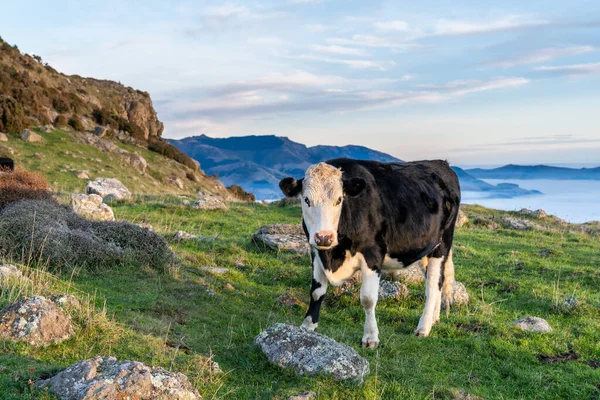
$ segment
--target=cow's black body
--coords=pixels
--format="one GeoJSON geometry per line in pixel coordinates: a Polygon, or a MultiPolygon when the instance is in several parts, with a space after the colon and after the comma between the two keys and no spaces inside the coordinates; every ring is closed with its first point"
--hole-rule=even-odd
{"type": "Polygon", "coordinates": [[[342,169],[344,179],[359,177],[367,182],[365,190],[358,196],[345,198],[342,207],[342,213],[338,229],[339,245],[332,250],[318,251],[325,268],[335,271],[344,260],[346,249],[352,253],[361,252],[370,268],[380,269],[386,255],[408,266],[426,256],[440,257],[446,255],[451,247],[454,228],[460,202],[460,188],[458,178],[447,162],[439,160],[401,163],[387,163],[340,158],[327,161],[328,164],[342,169]]]}
{"type": "Polygon", "coordinates": [[[6,170],[13,171],[14,169],[14,161],[12,160],[13,159],[0,157],[0,170],[6,170]]]}

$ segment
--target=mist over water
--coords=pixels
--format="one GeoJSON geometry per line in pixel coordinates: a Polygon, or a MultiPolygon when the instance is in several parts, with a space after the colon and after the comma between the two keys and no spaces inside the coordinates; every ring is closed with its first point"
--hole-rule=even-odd
{"type": "Polygon", "coordinates": [[[477,192],[462,192],[462,204],[478,204],[486,207],[511,211],[523,208],[536,209],[542,209],[548,213],[573,223],[581,223],[600,219],[600,181],[582,180],[503,180],[489,179],[485,181],[491,184],[506,183],[514,183],[525,189],[537,190],[542,191],[542,195],[516,197],[507,199],[487,198],[485,193],[477,192]]]}

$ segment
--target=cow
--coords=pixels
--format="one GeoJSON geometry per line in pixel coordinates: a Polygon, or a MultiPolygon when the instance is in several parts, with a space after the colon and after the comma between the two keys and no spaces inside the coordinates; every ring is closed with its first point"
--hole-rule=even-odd
{"type": "Polygon", "coordinates": [[[0,170],[14,171],[14,161],[10,158],[8,158],[0,157],[0,170]]]}
{"type": "Polygon", "coordinates": [[[421,261],[426,277],[426,300],[424,310],[414,333],[418,336],[428,336],[434,324],[439,321],[443,293],[447,314],[451,303],[454,281],[454,266],[452,258],[453,235],[460,204],[460,188],[458,178],[447,162],[441,160],[410,162],[383,162],[338,158],[310,166],[301,180],[289,177],[280,180],[279,187],[287,197],[300,197],[302,209],[302,225],[311,249],[312,277],[310,304],[302,326],[310,330],[317,329],[321,305],[329,284],[339,286],[359,271],[362,275],[360,300],[365,312],[365,320],[362,347],[375,348],[379,343],[379,334],[375,314],[381,273],[408,267],[421,261]]]}

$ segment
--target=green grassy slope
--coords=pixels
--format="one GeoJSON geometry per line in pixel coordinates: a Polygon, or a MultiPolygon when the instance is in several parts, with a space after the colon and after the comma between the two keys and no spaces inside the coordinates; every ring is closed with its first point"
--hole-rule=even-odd
{"type": "MultiPolygon", "coordinates": [[[[105,311],[94,324],[81,319],[78,338],[42,349],[0,342],[0,397],[10,399],[46,398],[46,394],[30,391],[29,382],[81,359],[107,353],[122,359],[134,359],[187,373],[205,398],[282,399],[305,390],[314,390],[321,399],[429,399],[450,398],[458,390],[489,399],[587,399],[600,397],[600,293],[600,245],[599,238],[558,228],[550,231],[489,230],[475,226],[457,229],[455,253],[456,278],[465,284],[472,298],[470,305],[452,309],[449,318],[444,317],[427,339],[412,336],[423,307],[424,287],[410,285],[411,295],[406,301],[382,300],[377,307],[381,344],[378,350],[360,349],[364,314],[358,298],[358,288],[339,296],[330,288],[318,331],[353,347],[370,361],[371,372],[361,388],[322,377],[299,377],[269,364],[252,342],[259,331],[274,322],[300,323],[306,310],[311,276],[309,257],[261,250],[249,239],[258,226],[269,223],[298,223],[300,207],[285,208],[253,204],[235,205],[228,211],[200,212],[167,200],[140,201],[115,205],[117,219],[150,223],[155,230],[170,237],[178,229],[201,235],[202,240],[172,243],[181,264],[169,273],[120,267],[102,274],[56,272],[60,286],[68,284],[72,292],[93,294],[92,303],[105,311]],[[510,323],[528,314],[546,318],[555,331],[545,335],[519,332],[510,323]],[[577,360],[541,362],[540,355],[559,356],[571,350],[577,354],[577,360]],[[212,355],[226,373],[215,375],[207,371],[206,356],[212,355]],[[231,273],[219,276],[201,270],[202,266],[227,267],[231,273]],[[294,296],[300,303],[290,308],[277,302],[280,295],[294,296]],[[572,310],[562,306],[565,297],[575,295],[580,305],[572,310]],[[218,293],[215,297],[207,293],[208,287],[218,293]]],[[[501,215],[505,213],[467,206],[467,214],[501,215]]],[[[9,293],[1,291],[0,305],[7,305],[9,293]]]]}

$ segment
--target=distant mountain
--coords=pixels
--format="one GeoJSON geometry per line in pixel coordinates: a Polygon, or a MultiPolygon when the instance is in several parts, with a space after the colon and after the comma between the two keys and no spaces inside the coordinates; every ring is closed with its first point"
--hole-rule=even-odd
{"type": "Polygon", "coordinates": [[[484,169],[478,168],[465,170],[466,172],[476,178],[483,179],[519,179],[523,180],[536,179],[565,180],[600,180],[600,167],[592,168],[583,168],[579,169],[560,167],[555,167],[543,165],[527,166],[509,164],[502,167],[491,169],[484,169]]]}
{"type": "MultiPolygon", "coordinates": [[[[310,165],[333,158],[342,157],[373,160],[385,162],[403,162],[393,156],[361,146],[350,145],[341,147],[320,145],[311,147],[295,142],[285,137],[270,136],[252,136],[221,138],[212,138],[204,135],[169,141],[175,146],[199,162],[203,170],[208,174],[217,174],[220,180],[226,185],[236,184],[255,194],[257,199],[277,199],[282,197],[278,184],[281,179],[288,176],[301,177],[310,165]]],[[[464,190],[485,192],[491,197],[512,197],[540,193],[535,191],[529,191],[512,184],[491,185],[472,176],[460,168],[455,168],[464,190]]]]}

